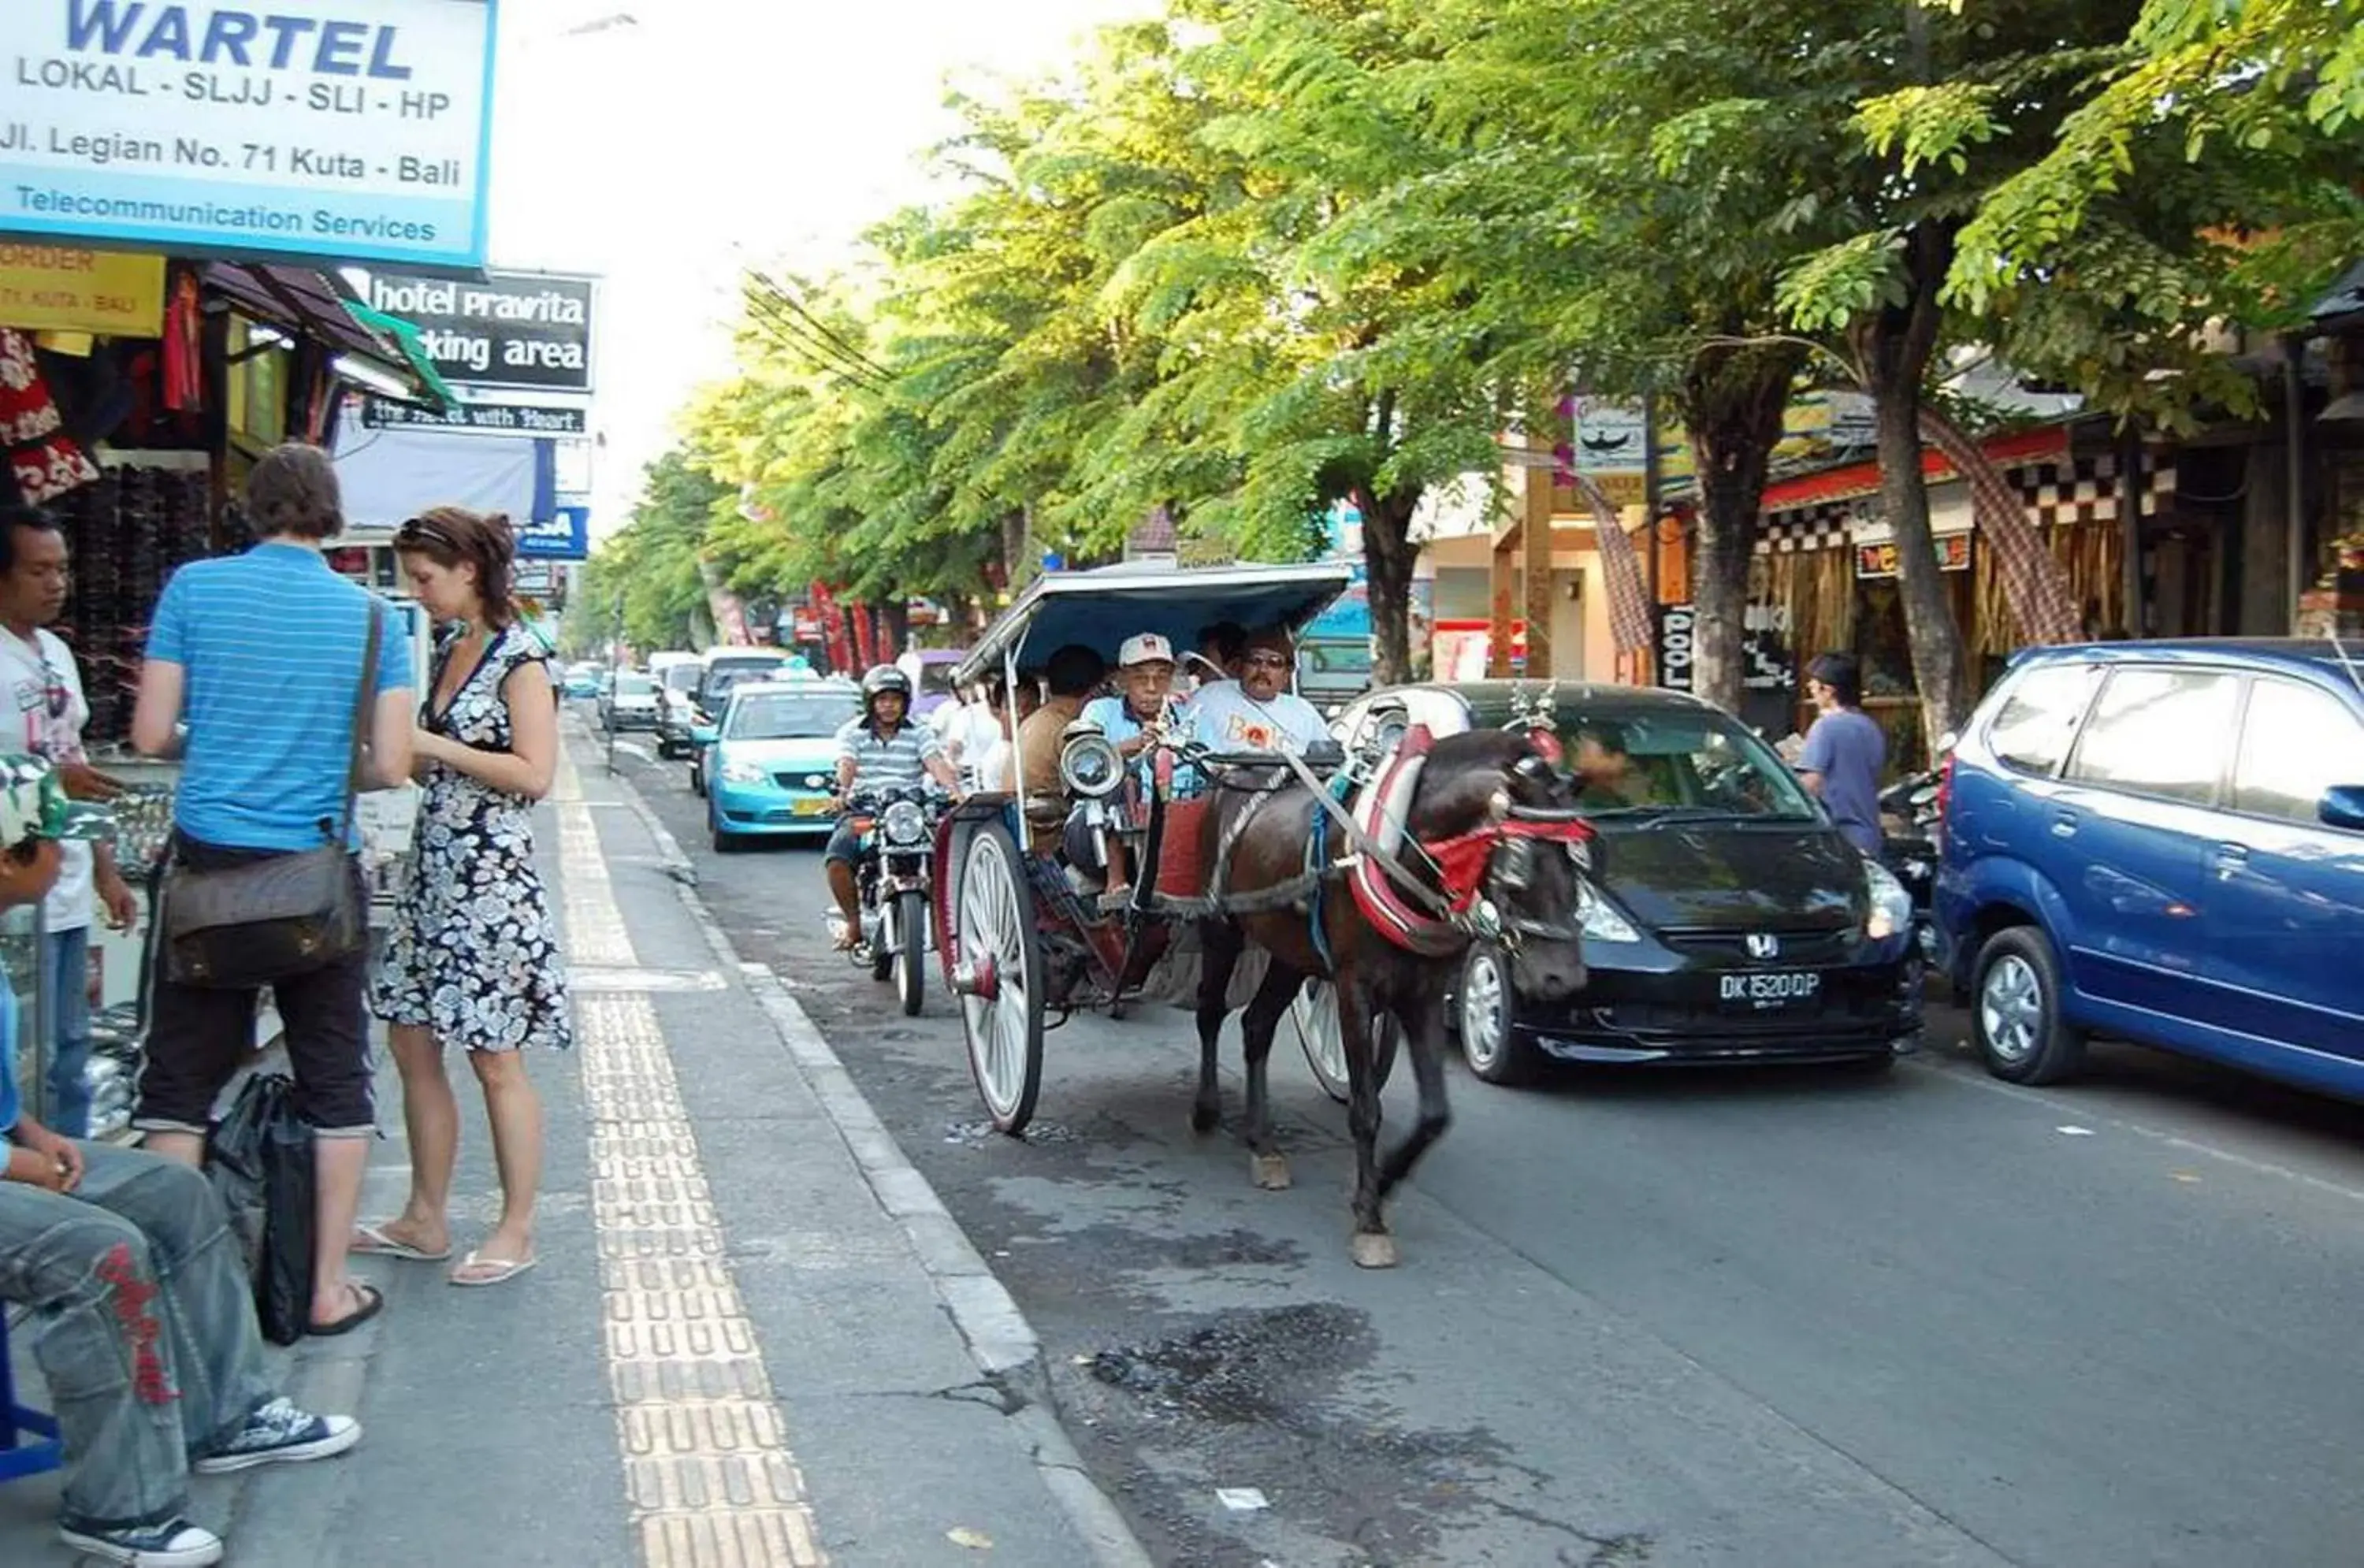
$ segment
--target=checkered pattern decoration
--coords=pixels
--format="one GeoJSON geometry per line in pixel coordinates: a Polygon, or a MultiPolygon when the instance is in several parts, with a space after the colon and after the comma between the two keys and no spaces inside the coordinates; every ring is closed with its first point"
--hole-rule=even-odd
{"type": "Polygon", "coordinates": [[[1652,646],[1654,624],[1644,571],[1629,536],[1625,533],[1621,514],[1595,481],[1571,471],[1567,476],[1593,514],[1610,604],[1612,640],[1620,653],[1638,652],[1652,646]]]}
{"type": "Polygon", "coordinates": [[[1850,542],[1850,531],[1863,511],[1862,502],[1840,500],[1766,515],[1761,523],[1754,548],[1757,555],[1786,554],[1846,548],[1850,542]]]}
{"type": "MultiPolygon", "coordinates": [[[[2117,455],[2102,454],[2075,460],[2070,465],[2046,464],[2018,470],[2014,476],[2032,521],[2043,526],[2116,520],[2120,516],[2117,455]]],[[[2176,489],[2176,469],[2164,454],[2145,450],[2136,489],[2144,517],[2161,515],[2176,489]]]]}

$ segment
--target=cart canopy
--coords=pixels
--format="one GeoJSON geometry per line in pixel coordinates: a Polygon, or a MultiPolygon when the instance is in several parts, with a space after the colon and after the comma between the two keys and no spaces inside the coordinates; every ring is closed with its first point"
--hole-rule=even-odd
{"type": "Polygon", "coordinates": [[[962,686],[1000,673],[1007,651],[1020,667],[1037,665],[1064,645],[1083,644],[1111,659],[1125,639],[1146,631],[1165,636],[1179,652],[1194,648],[1203,628],[1228,620],[1249,628],[1278,625],[1296,632],[1322,611],[1354,580],[1351,565],[1340,562],[1283,565],[1243,563],[1201,569],[1129,563],[1084,572],[1046,573],[1031,584],[979,639],[954,674],[962,686]]]}

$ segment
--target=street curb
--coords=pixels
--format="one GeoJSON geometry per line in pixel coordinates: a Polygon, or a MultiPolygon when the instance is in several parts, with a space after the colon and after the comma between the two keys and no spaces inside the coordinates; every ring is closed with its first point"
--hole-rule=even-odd
{"type": "Polygon", "coordinates": [[[1154,1562],[1114,1503],[1093,1480],[1059,1418],[1039,1337],[1014,1299],[876,1115],[831,1047],[780,980],[764,965],[743,961],[697,891],[695,865],[630,780],[617,773],[610,779],[653,840],[682,901],[726,971],[737,973],[769,1018],[796,1069],[818,1098],[883,1208],[898,1222],[984,1377],[1019,1403],[1007,1417],[1024,1437],[1039,1477],[1102,1568],[1154,1568],[1154,1562]]]}

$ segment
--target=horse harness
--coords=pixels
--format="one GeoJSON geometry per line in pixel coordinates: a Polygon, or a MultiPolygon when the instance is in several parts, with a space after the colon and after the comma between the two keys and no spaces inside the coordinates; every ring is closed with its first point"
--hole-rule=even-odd
{"type": "MultiPolygon", "coordinates": [[[[1310,918],[1313,942],[1326,964],[1330,960],[1322,917],[1327,884],[1344,877],[1366,920],[1393,944],[1422,956],[1447,957],[1476,939],[1516,949],[1523,937],[1567,940],[1576,931],[1528,917],[1505,920],[1494,901],[1483,895],[1489,875],[1508,890],[1527,886],[1538,843],[1558,843],[1581,858],[1593,829],[1577,813],[1514,807],[1473,829],[1440,840],[1411,838],[1405,821],[1433,739],[1424,727],[1415,727],[1359,781],[1351,770],[1326,781],[1292,752],[1209,773],[1214,786],[1252,796],[1223,827],[1204,897],[1160,897],[1168,913],[1189,918],[1304,909],[1310,918]],[[1260,813],[1292,782],[1302,784],[1317,805],[1303,872],[1254,893],[1226,894],[1225,886],[1235,848],[1260,813]],[[1327,858],[1332,826],[1343,832],[1349,851],[1333,862],[1327,858]],[[1430,873],[1423,878],[1404,862],[1407,855],[1430,873]]],[[[1536,745],[1546,760],[1557,754],[1556,739],[1539,733],[1536,745]]]]}

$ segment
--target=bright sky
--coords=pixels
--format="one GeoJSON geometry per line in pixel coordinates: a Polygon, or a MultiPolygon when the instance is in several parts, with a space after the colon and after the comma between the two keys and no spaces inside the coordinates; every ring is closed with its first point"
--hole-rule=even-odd
{"type": "Polygon", "coordinates": [[[845,257],[862,228],[926,192],[918,155],[952,128],[942,104],[947,83],[1034,75],[1062,63],[1093,26],[1154,13],[1156,0],[508,0],[501,6],[490,244],[492,264],[601,275],[594,428],[606,439],[597,456],[594,533],[618,527],[637,493],[640,470],[669,444],[673,422],[697,384],[728,373],[739,267],[746,261],[820,272],[845,257]]]}

